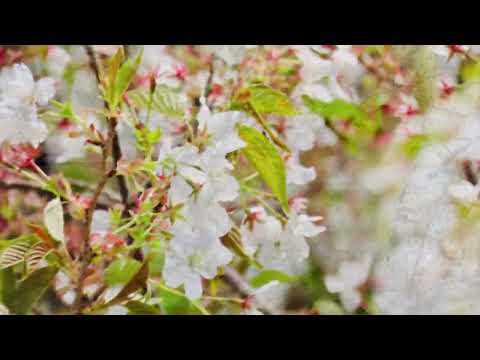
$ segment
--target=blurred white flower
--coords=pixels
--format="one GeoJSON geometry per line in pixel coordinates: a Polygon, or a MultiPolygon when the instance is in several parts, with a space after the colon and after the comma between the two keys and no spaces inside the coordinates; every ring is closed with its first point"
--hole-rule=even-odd
{"type": "Polygon", "coordinates": [[[48,131],[44,123],[39,120],[37,116],[37,104],[42,106],[47,104],[50,99],[54,96],[55,91],[54,80],[50,78],[43,78],[36,82],[35,81],[31,72],[27,66],[23,64],[16,64],[12,66],[2,69],[0,76],[0,122],[2,125],[2,131],[0,134],[0,143],[4,141],[8,141],[13,144],[26,143],[28,142],[36,147],[47,138],[48,131]]]}
{"type": "Polygon", "coordinates": [[[347,311],[352,312],[360,306],[362,301],[362,296],[358,288],[365,283],[368,277],[372,261],[370,257],[366,257],[358,261],[345,261],[340,264],[337,274],[325,276],[325,284],[329,292],[339,294],[343,305],[347,311]]]}
{"type": "Polygon", "coordinates": [[[471,203],[477,201],[479,196],[480,190],[479,186],[473,186],[469,181],[462,180],[461,182],[454,184],[450,185],[448,189],[451,196],[457,200],[466,203],[471,203]]]}

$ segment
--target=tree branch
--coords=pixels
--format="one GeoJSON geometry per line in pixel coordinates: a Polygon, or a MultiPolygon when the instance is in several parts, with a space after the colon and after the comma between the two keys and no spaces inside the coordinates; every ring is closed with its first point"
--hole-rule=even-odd
{"type": "MultiPolygon", "coordinates": [[[[109,130],[113,133],[112,148],[112,153],[114,164],[114,169],[116,169],[118,161],[122,158],[122,154],[119,142],[118,134],[116,130],[117,121],[110,121],[110,118],[108,122],[109,130]]],[[[117,179],[119,190],[121,196],[122,202],[125,208],[125,213],[129,212],[128,211],[129,205],[129,193],[126,181],[123,175],[117,175],[117,179]]],[[[91,45],[83,45],[86,51],[90,61],[90,66],[95,74],[98,84],[101,84],[100,72],[93,49],[91,45]]],[[[128,52],[128,45],[123,45],[127,55],[128,52]]],[[[108,109],[108,104],[104,101],[104,107],[108,109]]]]}
{"type": "Polygon", "coordinates": [[[254,302],[260,310],[266,315],[274,315],[275,312],[271,309],[265,304],[261,303],[257,297],[255,297],[255,289],[233,268],[229,266],[224,266],[224,273],[223,277],[226,283],[228,284],[244,298],[252,298],[254,302]]]}

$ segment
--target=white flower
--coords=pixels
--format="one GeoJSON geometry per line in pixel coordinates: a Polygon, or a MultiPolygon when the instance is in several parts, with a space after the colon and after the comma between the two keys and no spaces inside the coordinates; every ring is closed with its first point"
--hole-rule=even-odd
{"type": "Polygon", "coordinates": [[[266,305],[270,306],[276,301],[275,297],[278,297],[280,295],[276,289],[281,285],[279,281],[273,281],[255,290],[252,296],[251,304],[244,310],[245,315],[265,315],[257,308],[261,308],[266,305]]]}
{"type": "Polygon", "coordinates": [[[200,165],[200,158],[198,148],[190,144],[186,144],[182,146],[172,147],[172,139],[168,137],[164,139],[160,148],[158,160],[161,162],[168,162],[173,164],[163,164],[156,170],[161,174],[167,174],[171,173],[173,169],[169,169],[169,165],[174,166],[178,173],[182,176],[196,183],[203,184],[205,180],[205,174],[196,168],[200,165]]]}
{"type": "Polygon", "coordinates": [[[47,152],[49,156],[56,163],[64,163],[76,159],[81,158],[85,156],[85,146],[86,138],[83,136],[79,136],[73,137],[68,134],[62,132],[48,137],[45,144],[47,152]]]}
{"type": "Polygon", "coordinates": [[[60,46],[53,46],[49,47],[47,57],[47,69],[49,74],[54,77],[58,79],[62,78],[66,67],[71,60],[70,54],[60,46]]]}
{"type": "Polygon", "coordinates": [[[207,50],[213,53],[218,57],[225,61],[228,66],[232,66],[241,63],[245,55],[247,49],[252,46],[244,45],[206,45],[207,50]]]}
{"type": "Polygon", "coordinates": [[[185,203],[189,198],[193,191],[192,187],[185,181],[185,179],[180,176],[174,176],[172,179],[170,184],[169,197],[171,204],[174,206],[178,204],[185,203]]]}
{"type": "Polygon", "coordinates": [[[305,167],[300,163],[299,154],[292,154],[292,156],[288,158],[286,162],[287,178],[287,184],[304,185],[312,181],[316,178],[316,170],[312,167],[305,167]]]}
{"type": "Polygon", "coordinates": [[[227,212],[224,208],[215,201],[211,201],[211,199],[206,200],[199,196],[196,199],[192,198],[189,199],[182,209],[182,215],[186,218],[188,223],[193,229],[211,233],[218,237],[220,237],[228,233],[231,227],[231,222],[227,212]]]}
{"type": "Polygon", "coordinates": [[[289,119],[287,127],[285,131],[286,140],[290,148],[294,150],[305,151],[311,150],[315,144],[315,132],[311,130],[320,122],[320,124],[323,120],[318,118],[318,116],[310,114],[301,114],[293,117],[289,119]]]}
{"type": "Polygon", "coordinates": [[[374,278],[379,284],[375,292],[375,302],[384,314],[425,314],[431,310],[426,308],[431,304],[444,277],[448,270],[447,260],[441,253],[437,244],[417,240],[407,241],[400,244],[394,251],[383,257],[375,269],[374,278]]]}
{"type": "Polygon", "coordinates": [[[240,229],[242,236],[242,242],[245,250],[248,255],[253,256],[260,246],[269,239],[275,239],[279,237],[282,230],[282,226],[278,220],[272,216],[268,216],[263,208],[252,208],[251,212],[256,214],[258,219],[254,224],[253,228],[250,230],[247,224],[243,224],[240,229]]]}
{"type": "Polygon", "coordinates": [[[237,123],[243,122],[247,121],[247,117],[243,112],[232,111],[216,113],[212,114],[209,109],[204,103],[204,99],[202,99],[203,104],[197,116],[199,127],[200,130],[205,131],[206,130],[210,136],[210,146],[215,148],[216,152],[220,155],[226,156],[225,155],[241,148],[245,146],[245,144],[238,135],[236,128],[237,123]]]}
{"type": "Polygon", "coordinates": [[[462,180],[461,182],[454,184],[450,185],[448,189],[451,196],[457,200],[466,203],[471,203],[477,201],[479,194],[480,190],[478,186],[473,186],[469,181],[462,180]]]}
{"type": "Polygon", "coordinates": [[[50,78],[44,78],[35,82],[32,74],[27,66],[23,64],[16,64],[11,67],[5,68],[0,72],[0,122],[2,125],[2,131],[0,135],[0,142],[7,141],[13,144],[30,142],[35,147],[47,137],[48,132],[45,124],[37,118],[37,105],[46,105],[55,94],[54,80],[50,78]]]}
{"type": "Polygon", "coordinates": [[[31,106],[18,103],[14,105],[0,101],[0,123],[2,127],[0,134],[0,143],[7,141],[13,144],[29,143],[33,146],[36,147],[47,138],[48,130],[44,123],[37,119],[36,108],[31,106]]]}
{"type": "Polygon", "coordinates": [[[358,60],[357,56],[352,52],[350,47],[338,46],[338,49],[333,52],[332,57],[333,66],[335,77],[340,79],[341,83],[345,85],[350,86],[356,83],[364,71],[363,67],[358,60]]]}
{"type": "Polygon", "coordinates": [[[185,289],[186,296],[192,300],[200,298],[202,294],[202,277],[209,279],[213,279],[216,275],[219,267],[227,264],[233,259],[233,254],[221,244],[219,239],[210,232],[203,232],[193,229],[189,226],[181,221],[174,224],[172,228],[173,238],[168,245],[163,273],[167,286],[176,288],[183,284],[185,289]]]}
{"type": "Polygon", "coordinates": [[[34,104],[45,105],[54,95],[55,90],[54,85],[54,80],[50,78],[43,78],[36,82],[35,82],[32,74],[29,68],[23,64],[15,64],[11,67],[5,68],[0,72],[0,98],[4,101],[17,103],[18,102],[26,104],[34,104]]]}
{"type": "Polygon", "coordinates": [[[311,50],[312,46],[299,45],[294,47],[296,50],[297,55],[303,64],[300,75],[305,82],[312,83],[316,82],[330,75],[332,71],[332,62],[327,60],[323,59],[316,54],[311,50]]]}
{"type": "Polygon", "coordinates": [[[258,247],[257,255],[259,262],[267,268],[280,270],[295,274],[301,267],[303,262],[309,255],[309,247],[305,238],[311,238],[326,230],[324,226],[317,226],[313,222],[321,219],[321,217],[310,217],[304,214],[297,214],[292,212],[289,216],[289,221],[283,228],[279,221],[275,218],[270,216],[265,216],[256,223],[252,231],[243,226],[242,231],[248,251],[252,255],[258,247]]]}
{"type": "Polygon", "coordinates": [[[350,312],[354,311],[360,306],[362,299],[361,293],[359,292],[358,287],[362,285],[367,279],[370,270],[371,262],[371,257],[366,257],[359,261],[345,261],[341,263],[337,274],[325,276],[325,284],[329,292],[340,294],[340,298],[344,307],[350,312]]]}
{"type": "Polygon", "coordinates": [[[238,195],[239,185],[235,178],[228,173],[233,169],[233,167],[222,152],[218,152],[211,149],[207,149],[201,154],[199,167],[203,170],[205,176],[202,189],[200,196],[204,201],[226,201],[233,201],[238,195]]]}

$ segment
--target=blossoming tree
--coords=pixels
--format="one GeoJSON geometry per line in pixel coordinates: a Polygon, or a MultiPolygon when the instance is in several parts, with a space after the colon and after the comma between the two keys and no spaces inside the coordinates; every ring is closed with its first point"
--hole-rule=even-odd
{"type": "Polygon", "coordinates": [[[41,46],[0,46],[0,300],[2,314],[313,314],[478,312],[476,282],[478,271],[477,210],[479,194],[477,140],[478,122],[476,81],[480,75],[475,46],[457,45],[414,46],[352,45],[226,45],[204,46],[129,45],[41,46]]]}

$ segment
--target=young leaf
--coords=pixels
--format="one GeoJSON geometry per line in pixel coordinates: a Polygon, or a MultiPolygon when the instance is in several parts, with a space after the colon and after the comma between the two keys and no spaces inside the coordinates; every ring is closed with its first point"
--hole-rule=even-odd
{"type": "Polygon", "coordinates": [[[251,281],[252,286],[255,288],[259,288],[273,281],[278,281],[284,283],[291,283],[297,280],[292,276],[277,270],[265,270],[260,273],[254,277],[251,281]]]}
{"type": "Polygon", "coordinates": [[[314,99],[306,95],[303,95],[302,99],[304,103],[310,111],[330,120],[351,120],[354,126],[374,131],[374,124],[367,113],[357,104],[351,103],[340,99],[336,99],[330,102],[323,101],[314,99]]]}
{"type": "Polygon", "coordinates": [[[63,243],[65,242],[64,233],[64,226],[63,207],[60,198],[55,198],[48,203],[44,210],[43,217],[45,226],[52,237],[56,240],[63,243]]]}
{"type": "Polygon", "coordinates": [[[160,315],[161,313],[159,309],[158,309],[154,306],[143,303],[139,301],[131,301],[126,304],[127,309],[129,310],[128,315],[160,315]]]}
{"type": "Polygon", "coordinates": [[[178,291],[173,289],[168,288],[164,286],[159,286],[157,295],[161,300],[161,304],[162,312],[168,315],[172,315],[199,314],[208,315],[208,311],[197,301],[192,301],[188,299],[185,295],[178,291]]]}
{"type": "Polygon", "coordinates": [[[259,113],[269,113],[287,116],[296,115],[297,112],[287,95],[266,85],[259,83],[255,83],[249,86],[250,97],[248,101],[253,108],[259,113]]]}
{"type": "Polygon", "coordinates": [[[10,299],[14,294],[15,290],[15,275],[12,268],[8,268],[6,269],[0,270],[0,303],[7,305],[10,299]]]}
{"type": "Polygon", "coordinates": [[[149,265],[146,261],[141,267],[129,281],[120,292],[110,303],[111,304],[118,303],[124,300],[131,294],[135,292],[144,287],[148,279],[149,273],[149,265]]]}
{"type": "Polygon", "coordinates": [[[46,267],[35,272],[29,277],[18,285],[13,294],[7,298],[9,299],[5,304],[14,314],[27,314],[35,303],[39,300],[52,281],[58,270],[56,267],[46,267]]]}
{"type": "Polygon", "coordinates": [[[171,89],[165,86],[157,86],[153,94],[152,99],[149,89],[138,88],[127,93],[129,98],[139,109],[148,109],[151,107],[152,110],[170,117],[179,119],[183,119],[185,111],[184,110],[185,105],[181,97],[171,89]]]}
{"type": "Polygon", "coordinates": [[[129,59],[122,64],[119,70],[115,80],[115,84],[113,90],[113,97],[111,105],[112,109],[116,107],[119,103],[123,95],[127,90],[137,71],[140,65],[143,53],[143,50],[138,53],[136,57],[129,59]]]}
{"type": "Polygon", "coordinates": [[[15,243],[7,248],[3,251],[0,257],[0,269],[6,269],[16,265],[25,261],[25,257],[27,253],[30,248],[30,243],[25,241],[21,241],[15,243]]]}
{"type": "Polygon", "coordinates": [[[239,126],[239,137],[248,145],[242,149],[242,151],[258,172],[265,183],[269,186],[273,193],[278,199],[284,211],[288,213],[288,201],[285,165],[279,153],[276,148],[264,135],[254,128],[247,126],[239,126]]]}
{"type": "Polygon", "coordinates": [[[42,241],[35,244],[30,248],[26,254],[25,258],[27,275],[28,276],[37,270],[42,261],[54,250],[48,246],[42,241]]]}
{"type": "Polygon", "coordinates": [[[105,279],[106,283],[110,286],[120,285],[124,285],[128,283],[135,275],[140,269],[142,265],[141,263],[133,259],[125,257],[122,257],[112,262],[105,272],[105,279]]]}

